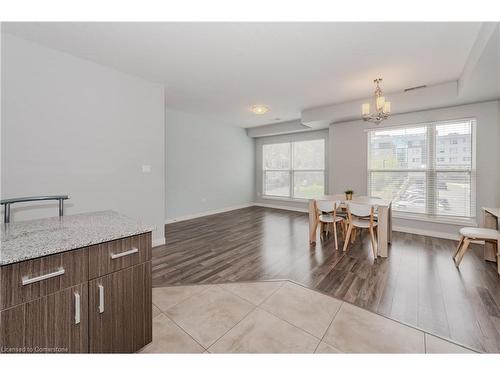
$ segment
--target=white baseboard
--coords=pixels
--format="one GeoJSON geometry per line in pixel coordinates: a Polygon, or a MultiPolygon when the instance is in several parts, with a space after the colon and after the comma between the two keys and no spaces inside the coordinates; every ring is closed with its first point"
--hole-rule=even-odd
{"type": "Polygon", "coordinates": [[[308,210],[307,208],[303,208],[291,206],[281,205],[271,204],[259,203],[255,203],[252,205],[256,206],[270,208],[287,210],[291,211],[302,212],[308,212],[308,210]]]}
{"type": "Polygon", "coordinates": [[[393,231],[408,233],[427,236],[432,237],[448,239],[453,240],[458,240],[459,238],[459,233],[455,234],[443,232],[426,230],[408,227],[393,226],[393,231]]]}
{"type": "MultiPolygon", "coordinates": [[[[304,208],[282,205],[252,202],[244,204],[220,209],[207,211],[166,220],[164,224],[168,224],[192,219],[216,214],[254,206],[293,211],[298,212],[308,212],[308,208],[304,208]]],[[[457,232],[456,234],[444,232],[420,229],[416,228],[399,226],[393,226],[393,231],[401,232],[426,236],[454,240],[459,240],[459,235],[457,232]]],[[[153,246],[159,246],[165,244],[165,239],[160,239],[156,240],[153,240],[153,246]]],[[[481,243],[479,240],[477,243],[481,243]]]]}
{"type": "Polygon", "coordinates": [[[234,206],[227,207],[220,209],[206,211],[175,218],[170,218],[166,219],[165,224],[169,224],[177,222],[184,221],[188,220],[202,217],[226,212],[253,206],[255,204],[252,202],[234,206]]]}
{"type": "Polygon", "coordinates": [[[153,239],[152,242],[152,247],[160,246],[165,244],[166,242],[165,243],[165,238],[160,238],[158,239],[153,239]]]}
{"type": "MultiPolygon", "coordinates": [[[[459,234],[453,234],[444,232],[432,231],[418,229],[407,227],[393,226],[393,231],[401,232],[426,236],[431,237],[447,239],[458,241],[459,239],[459,234]]],[[[484,245],[486,241],[478,240],[472,240],[471,243],[480,245],[484,245]]]]}

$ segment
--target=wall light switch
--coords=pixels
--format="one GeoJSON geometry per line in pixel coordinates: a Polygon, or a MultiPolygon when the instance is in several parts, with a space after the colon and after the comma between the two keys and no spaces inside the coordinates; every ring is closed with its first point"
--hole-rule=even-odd
{"type": "Polygon", "coordinates": [[[149,165],[142,165],[142,172],[145,173],[150,173],[151,171],[151,166],[149,165]]]}

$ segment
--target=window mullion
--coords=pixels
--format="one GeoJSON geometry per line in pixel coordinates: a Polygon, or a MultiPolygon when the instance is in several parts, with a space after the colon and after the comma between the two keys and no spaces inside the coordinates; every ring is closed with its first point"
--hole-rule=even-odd
{"type": "Polygon", "coordinates": [[[267,172],[264,168],[263,172],[262,181],[262,195],[264,195],[264,197],[267,193],[266,189],[267,177],[267,172]]]}
{"type": "Polygon", "coordinates": [[[289,196],[290,198],[294,198],[294,170],[293,161],[294,163],[293,156],[293,152],[294,142],[290,142],[290,164],[289,177],[290,181],[289,186],[289,196]]]}
{"type": "Polygon", "coordinates": [[[436,129],[435,125],[431,124],[427,126],[427,155],[426,184],[426,213],[433,216],[436,215],[437,201],[437,185],[436,162],[436,151],[435,147],[436,141],[436,129]]]}

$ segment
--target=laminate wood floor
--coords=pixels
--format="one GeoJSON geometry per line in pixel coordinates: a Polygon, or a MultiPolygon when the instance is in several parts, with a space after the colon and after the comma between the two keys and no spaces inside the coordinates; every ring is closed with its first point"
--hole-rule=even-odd
{"type": "Polygon", "coordinates": [[[166,245],[153,248],[153,286],[161,286],[283,279],[289,279],[366,309],[486,352],[500,352],[500,278],[496,270],[496,264],[482,261],[482,248],[475,245],[464,258],[458,271],[451,258],[456,246],[455,241],[398,232],[394,232],[388,258],[373,260],[368,236],[364,234],[351,245],[347,253],[341,252],[343,241],[339,240],[339,250],[335,250],[333,236],[322,239],[311,247],[308,242],[308,219],[305,213],[259,207],[251,207],[166,225],[166,245]]]}

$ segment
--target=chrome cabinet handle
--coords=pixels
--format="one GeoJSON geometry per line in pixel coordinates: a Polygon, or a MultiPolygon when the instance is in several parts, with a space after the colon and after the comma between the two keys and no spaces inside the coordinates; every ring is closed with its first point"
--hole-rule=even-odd
{"type": "Polygon", "coordinates": [[[98,309],[99,313],[103,313],[104,311],[104,286],[100,284],[98,285],[99,295],[99,304],[98,309]]]}
{"type": "Polygon", "coordinates": [[[119,258],[133,254],[138,253],[138,248],[134,247],[131,249],[130,250],[115,254],[111,254],[111,259],[115,259],[119,258]]]}
{"type": "Polygon", "coordinates": [[[65,272],[64,268],[60,267],[57,271],[43,275],[34,277],[31,278],[27,276],[23,276],[22,279],[22,284],[23,286],[38,282],[55,277],[63,275],[65,272]]]}
{"type": "Polygon", "coordinates": [[[80,302],[80,295],[78,292],[74,292],[75,302],[75,314],[74,319],[75,321],[75,325],[78,325],[80,322],[81,305],[80,302]]]}

